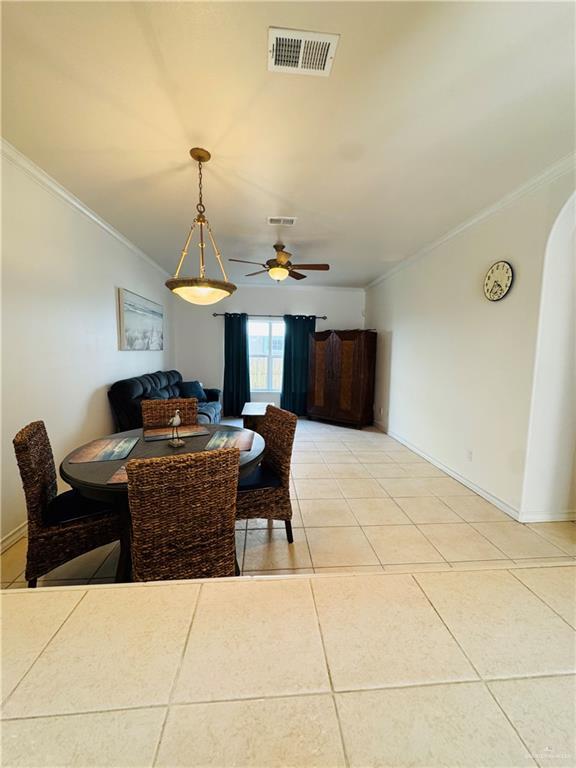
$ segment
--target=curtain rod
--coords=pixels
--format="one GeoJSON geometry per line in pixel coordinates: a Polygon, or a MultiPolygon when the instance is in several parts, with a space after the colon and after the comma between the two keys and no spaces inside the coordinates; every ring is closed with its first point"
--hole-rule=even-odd
{"type": "MultiPolygon", "coordinates": [[[[283,318],[285,315],[262,314],[250,314],[247,316],[251,317],[274,318],[283,318]]],[[[223,316],[227,313],[213,313],[213,317],[223,316]]],[[[327,315],[321,316],[314,316],[318,319],[327,320],[327,315]]]]}

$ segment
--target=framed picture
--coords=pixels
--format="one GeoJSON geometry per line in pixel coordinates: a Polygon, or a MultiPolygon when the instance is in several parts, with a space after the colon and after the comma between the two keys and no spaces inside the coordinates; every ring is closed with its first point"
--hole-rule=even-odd
{"type": "Polygon", "coordinates": [[[163,306],[136,294],[126,289],[118,288],[119,323],[119,349],[126,351],[163,351],[163,306]]]}

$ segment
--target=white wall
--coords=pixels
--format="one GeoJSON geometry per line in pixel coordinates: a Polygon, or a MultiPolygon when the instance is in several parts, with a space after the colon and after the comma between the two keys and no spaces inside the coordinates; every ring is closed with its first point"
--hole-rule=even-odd
{"type": "Polygon", "coordinates": [[[515,516],[519,515],[523,485],[544,253],[551,226],[573,188],[571,175],[564,175],[518,196],[406,264],[367,291],[366,327],[375,327],[379,333],[375,414],[387,431],[458,476],[515,516]],[[483,279],[490,265],[501,258],[513,263],[516,281],[507,297],[498,303],[487,302],[482,293],[483,279]]]}
{"type": "Polygon", "coordinates": [[[164,286],[166,275],[121,238],[80,210],[59,186],[5,143],[2,148],[3,214],[2,245],[3,258],[2,317],[3,370],[2,375],[2,494],[1,527],[4,542],[26,520],[23,495],[11,440],[17,431],[31,420],[43,419],[47,425],[57,464],[74,446],[112,431],[113,425],[106,392],[114,380],[173,366],[172,307],[175,299],[164,286]],[[118,352],[116,287],[127,288],[165,305],[165,350],[161,352],[118,352]]]}
{"type": "Polygon", "coordinates": [[[538,520],[573,519],[576,511],[576,477],[572,458],[576,459],[576,244],[576,193],[565,205],[554,225],[546,249],[542,287],[526,464],[521,513],[521,520],[538,520]]]}
{"type": "MultiPolygon", "coordinates": [[[[181,371],[185,379],[198,379],[207,387],[222,387],[224,367],[224,317],[213,317],[213,312],[245,312],[249,314],[306,314],[327,315],[327,320],[317,320],[317,330],[332,328],[345,329],[363,328],[365,294],[363,289],[301,287],[284,283],[278,284],[271,282],[268,286],[239,286],[233,296],[213,306],[201,308],[178,299],[175,312],[176,368],[181,371]]],[[[279,394],[254,393],[254,398],[278,403],[279,394]]]]}

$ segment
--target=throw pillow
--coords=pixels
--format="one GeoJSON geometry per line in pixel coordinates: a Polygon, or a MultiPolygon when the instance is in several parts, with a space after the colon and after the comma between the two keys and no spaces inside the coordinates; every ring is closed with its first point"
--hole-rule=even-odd
{"type": "Polygon", "coordinates": [[[156,389],[151,389],[145,398],[146,399],[157,400],[164,399],[168,399],[168,392],[156,389]]]}
{"type": "Polygon", "coordinates": [[[200,402],[207,402],[207,397],[205,392],[199,381],[192,381],[190,382],[180,382],[179,385],[180,396],[186,398],[195,398],[200,402]]]}

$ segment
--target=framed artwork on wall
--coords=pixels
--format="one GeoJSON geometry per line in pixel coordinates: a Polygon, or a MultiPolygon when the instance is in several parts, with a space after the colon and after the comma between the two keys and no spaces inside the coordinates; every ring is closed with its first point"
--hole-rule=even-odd
{"type": "Polygon", "coordinates": [[[128,290],[123,288],[118,288],[119,338],[119,349],[125,351],[163,351],[163,306],[128,290]]]}

